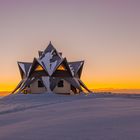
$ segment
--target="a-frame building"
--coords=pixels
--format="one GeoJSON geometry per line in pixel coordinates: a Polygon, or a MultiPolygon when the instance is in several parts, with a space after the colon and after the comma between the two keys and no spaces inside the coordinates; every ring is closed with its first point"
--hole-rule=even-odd
{"type": "Polygon", "coordinates": [[[87,92],[91,92],[81,80],[81,76],[84,64],[84,61],[68,62],[67,59],[62,57],[62,53],[58,52],[50,42],[50,43],[47,48],[43,51],[39,51],[39,58],[34,58],[32,63],[26,62],[18,62],[18,65],[21,76],[21,80],[17,86],[14,90],[13,93],[49,93],[54,92],[52,93],[69,94],[77,94],[84,91],[83,90],[83,89],[87,91],[87,92]]]}

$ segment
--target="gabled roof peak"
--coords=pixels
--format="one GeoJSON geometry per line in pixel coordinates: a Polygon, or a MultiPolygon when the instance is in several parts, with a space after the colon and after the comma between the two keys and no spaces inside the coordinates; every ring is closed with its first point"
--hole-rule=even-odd
{"type": "Polygon", "coordinates": [[[52,44],[50,40],[50,42],[48,46],[47,46],[45,50],[41,52],[39,56],[41,60],[47,53],[55,55],[56,53],[57,57],[59,57],[61,60],[62,56],[63,55],[59,54],[59,53],[56,49],[52,44]]]}
{"type": "Polygon", "coordinates": [[[50,42],[49,45],[47,47],[44,52],[51,52],[52,50],[56,50],[52,44],[50,40],[50,42]]]}
{"type": "MultiPolygon", "coordinates": [[[[81,69],[82,72],[82,68],[84,64],[84,61],[76,61],[74,62],[69,62],[69,65],[75,76],[76,75],[77,75],[80,69],[81,69]]],[[[80,75],[81,75],[81,74],[80,73],[80,75]]]]}
{"type": "MultiPolygon", "coordinates": [[[[49,44],[44,51],[43,50],[42,55],[46,55],[44,54],[49,53],[56,51],[57,53],[57,51],[53,45],[52,46],[51,40],[49,44]]],[[[41,55],[41,57],[42,57],[42,56],[41,55]]]]}

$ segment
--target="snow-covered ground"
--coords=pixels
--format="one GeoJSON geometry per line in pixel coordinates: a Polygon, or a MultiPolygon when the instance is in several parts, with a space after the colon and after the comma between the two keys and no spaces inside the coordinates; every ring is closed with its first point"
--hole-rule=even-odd
{"type": "Polygon", "coordinates": [[[140,98],[135,96],[133,98],[129,96],[125,96],[103,95],[92,95],[86,96],[84,95],[72,96],[56,95],[50,94],[40,94],[35,95],[11,95],[4,98],[0,100],[0,140],[140,140],[140,98]]]}

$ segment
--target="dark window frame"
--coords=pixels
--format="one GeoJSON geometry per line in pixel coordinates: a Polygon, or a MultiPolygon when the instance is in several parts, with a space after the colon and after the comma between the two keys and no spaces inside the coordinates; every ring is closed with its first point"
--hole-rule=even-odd
{"type": "Polygon", "coordinates": [[[63,88],[64,86],[64,80],[61,80],[59,81],[57,86],[60,88],[63,88]]]}
{"type": "Polygon", "coordinates": [[[43,88],[44,86],[43,82],[40,80],[38,80],[38,88],[43,88]]]}

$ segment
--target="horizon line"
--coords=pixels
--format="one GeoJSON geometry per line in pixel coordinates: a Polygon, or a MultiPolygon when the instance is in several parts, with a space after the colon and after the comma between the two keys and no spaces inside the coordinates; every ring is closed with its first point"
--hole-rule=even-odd
{"type": "MultiPolygon", "coordinates": [[[[115,90],[113,91],[118,90],[135,90],[140,91],[140,88],[97,88],[93,89],[95,88],[90,88],[91,91],[98,90],[103,90],[107,91],[108,90],[113,90],[111,91],[115,90]]],[[[12,90],[0,90],[0,94],[2,92],[12,92],[12,90]]]]}

